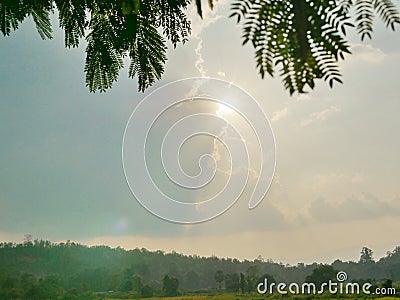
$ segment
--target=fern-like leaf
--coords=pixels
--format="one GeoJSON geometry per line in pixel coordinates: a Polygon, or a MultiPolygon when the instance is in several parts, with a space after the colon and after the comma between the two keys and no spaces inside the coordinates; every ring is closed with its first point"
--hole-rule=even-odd
{"type": "Polygon", "coordinates": [[[55,3],[58,9],[59,13],[59,24],[62,29],[64,29],[64,42],[66,47],[78,47],[80,39],[84,37],[84,32],[86,28],[86,17],[87,9],[85,1],[77,0],[71,0],[67,1],[63,0],[56,0],[55,3]]]}
{"type": "Polygon", "coordinates": [[[138,28],[136,42],[133,46],[129,54],[131,61],[129,69],[129,77],[138,76],[139,90],[143,91],[151,85],[156,79],[160,79],[162,74],[164,71],[164,65],[166,61],[166,49],[165,42],[159,34],[153,24],[149,23],[147,19],[141,18],[143,19],[138,20],[138,28]]]}
{"type": "Polygon", "coordinates": [[[49,10],[43,4],[39,5],[32,6],[31,14],[35,23],[37,30],[39,34],[42,39],[51,39],[52,37],[52,31],[50,19],[49,14],[49,10]]]}
{"type": "Polygon", "coordinates": [[[24,10],[20,1],[10,0],[0,1],[0,29],[4,36],[10,35],[11,31],[18,29],[19,24],[22,22],[27,14],[24,10]]]}
{"type": "Polygon", "coordinates": [[[395,30],[395,26],[399,24],[400,24],[400,21],[399,12],[394,4],[391,0],[374,0],[373,3],[374,7],[378,14],[384,22],[386,26],[392,28],[390,29],[395,30]]]}
{"type": "Polygon", "coordinates": [[[337,5],[333,1],[301,0],[282,1],[276,0],[236,0],[232,5],[232,17],[236,17],[239,22],[243,18],[243,44],[251,42],[255,50],[257,68],[262,78],[267,74],[273,76],[275,67],[281,68],[279,74],[282,78],[285,87],[291,94],[295,92],[304,93],[307,87],[314,88],[316,79],[324,79],[331,85],[335,82],[341,82],[337,64],[337,60],[344,57],[344,53],[350,53],[349,47],[344,39],[343,33],[346,27],[350,25],[345,9],[337,5]]]}
{"type": "Polygon", "coordinates": [[[86,84],[91,92],[95,92],[97,89],[103,92],[112,87],[112,84],[117,80],[120,70],[123,66],[121,54],[116,51],[114,43],[115,39],[114,32],[108,17],[100,13],[93,13],[91,23],[92,30],[87,37],[86,60],[85,68],[86,76],[86,84]]]}

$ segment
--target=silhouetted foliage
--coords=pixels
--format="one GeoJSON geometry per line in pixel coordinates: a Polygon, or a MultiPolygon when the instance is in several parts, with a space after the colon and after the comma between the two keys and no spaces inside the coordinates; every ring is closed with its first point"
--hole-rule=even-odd
{"type": "Polygon", "coordinates": [[[233,292],[235,293],[239,291],[240,287],[240,278],[238,273],[235,273],[231,274],[226,274],[225,277],[225,286],[227,291],[229,292],[233,292]]]}
{"type": "Polygon", "coordinates": [[[190,270],[187,274],[186,272],[184,283],[185,287],[190,290],[198,290],[200,287],[200,278],[197,272],[193,270],[190,270]]]}
{"type": "Polygon", "coordinates": [[[122,59],[126,56],[130,58],[129,77],[138,77],[139,90],[143,91],[157,79],[161,78],[166,60],[166,38],[175,46],[180,42],[185,42],[190,32],[190,24],[184,12],[190,1],[186,0],[178,0],[140,1],[136,0],[120,1],[80,0],[1,0],[0,5],[0,29],[5,36],[10,34],[12,30],[18,29],[19,25],[26,17],[31,16],[35,22],[37,30],[42,39],[52,39],[50,16],[57,8],[59,16],[59,25],[65,32],[65,47],[78,47],[81,38],[85,38],[87,42],[85,70],[86,76],[86,84],[92,92],[97,91],[106,91],[117,80],[120,70],[123,66],[122,59]]]}
{"type": "MultiPolygon", "coordinates": [[[[0,0],[0,29],[4,36],[10,35],[11,31],[18,29],[20,23],[28,16],[32,17],[41,38],[48,39],[52,37],[50,15],[57,9],[59,17],[59,25],[65,32],[65,47],[78,47],[81,39],[85,38],[87,42],[85,70],[86,76],[86,84],[91,92],[108,90],[118,78],[125,56],[130,58],[128,77],[138,77],[138,89],[143,91],[162,76],[166,59],[166,40],[170,41],[174,46],[187,40],[191,30],[186,11],[191,1],[187,0],[161,0],[157,1],[145,0],[110,1],[90,0],[0,0]]],[[[243,23],[243,44],[250,42],[255,50],[256,65],[262,78],[267,74],[273,76],[277,67],[285,87],[292,94],[296,92],[303,93],[307,87],[314,89],[316,79],[324,79],[332,87],[334,82],[342,82],[337,62],[351,52],[346,37],[346,29],[355,25],[362,40],[372,37],[374,15],[379,16],[388,28],[394,30],[396,25],[400,23],[399,13],[392,0],[333,0],[329,1],[315,0],[234,0],[231,5],[232,12],[231,17],[235,17],[238,23],[243,23]]],[[[198,13],[201,18],[203,11],[201,0],[195,0],[198,13]]],[[[208,0],[209,8],[213,8],[213,0],[208,0]]]]}
{"type": "Polygon", "coordinates": [[[218,272],[217,270],[214,276],[216,282],[218,283],[219,289],[221,289],[221,285],[225,278],[224,273],[222,270],[218,270],[218,272]]]}
{"type": "Polygon", "coordinates": [[[165,275],[163,279],[163,287],[164,295],[167,296],[176,296],[178,293],[179,282],[177,278],[168,276],[169,275],[165,275]]]}
{"type": "Polygon", "coordinates": [[[305,278],[305,282],[312,283],[314,283],[317,287],[321,286],[322,283],[326,283],[330,281],[328,280],[335,281],[336,279],[336,275],[338,271],[333,268],[332,266],[328,265],[322,265],[313,270],[312,274],[308,276],[305,278]]]}
{"type": "Polygon", "coordinates": [[[238,23],[243,22],[243,44],[250,42],[254,48],[257,66],[262,77],[267,73],[272,77],[275,72],[275,68],[279,66],[279,74],[282,78],[285,87],[292,95],[295,91],[302,93],[307,85],[312,90],[315,85],[315,79],[322,79],[328,82],[332,88],[334,81],[342,83],[341,76],[337,63],[339,59],[344,59],[344,53],[350,54],[349,45],[345,37],[347,28],[353,26],[350,10],[356,8],[355,17],[357,28],[362,40],[367,36],[371,38],[373,27],[373,17],[376,13],[382,18],[387,26],[394,30],[396,24],[400,23],[398,11],[391,0],[339,0],[333,1],[299,0],[284,1],[278,0],[235,0],[232,5],[233,12],[231,16],[236,18],[238,23]]]}
{"type": "Polygon", "coordinates": [[[140,292],[140,296],[143,298],[149,298],[153,297],[153,288],[148,285],[145,285],[141,288],[140,292]]]}
{"type": "Polygon", "coordinates": [[[360,258],[359,262],[363,264],[374,263],[373,256],[373,251],[367,247],[363,247],[360,254],[360,258]]]}
{"type": "Polygon", "coordinates": [[[256,290],[257,285],[259,281],[258,282],[259,271],[257,265],[255,265],[249,267],[246,272],[247,286],[247,291],[250,293],[256,290]]]}
{"type": "Polygon", "coordinates": [[[240,282],[239,283],[239,287],[241,291],[242,294],[246,292],[247,288],[247,282],[244,274],[242,273],[240,273],[240,279],[239,277],[240,282]]]}
{"type": "Polygon", "coordinates": [[[258,281],[259,282],[264,282],[265,279],[267,279],[267,282],[270,283],[276,283],[276,281],[274,277],[272,275],[268,274],[265,274],[261,276],[260,277],[258,281]]]}

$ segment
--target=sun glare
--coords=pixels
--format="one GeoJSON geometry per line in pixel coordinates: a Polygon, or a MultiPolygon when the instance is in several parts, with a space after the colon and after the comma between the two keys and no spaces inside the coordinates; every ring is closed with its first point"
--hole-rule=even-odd
{"type": "Polygon", "coordinates": [[[222,103],[218,103],[218,107],[216,111],[216,115],[220,117],[227,116],[225,115],[229,114],[233,112],[233,109],[226,105],[222,103]]]}

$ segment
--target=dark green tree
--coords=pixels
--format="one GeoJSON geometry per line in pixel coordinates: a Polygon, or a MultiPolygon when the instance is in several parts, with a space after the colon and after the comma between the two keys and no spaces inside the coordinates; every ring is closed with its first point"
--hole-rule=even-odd
{"type": "Polygon", "coordinates": [[[177,278],[168,276],[169,275],[165,275],[163,279],[163,291],[165,296],[174,296],[178,295],[178,292],[179,282],[177,278]]]}
{"type": "Polygon", "coordinates": [[[63,294],[63,290],[61,287],[61,279],[56,276],[47,276],[49,277],[39,279],[38,283],[35,288],[36,292],[34,299],[42,300],[43,299],[57,299],[63,294]]]}
{"type": "Polygon", "coordinates": [[[143,282],[148,282],[151,275],[151,271],[148,265],[144,263],[137,263],[136,265],[135,263],[132,267],[133,270],[136,275],[140,276],[143,282]]]}
{"type": "Polygon", "coordinates": [[[114,291],[118,290],[121,285],[120,280],[121,280],[121,276],[118,274],[112,274],[109,280],[108,290],[110,291],[114,291]]]}
{"type": "Polygon", "coordinates": [[[185,276],[185,287],[190,290],[197,290],[199,289],[200,279],[198,273],[193,270],[190,270],[185,276]]]}
{"type": "Polygon", "coordinates": [[[137,293],[141,293],[141,291],[143,287],[143,285],[141,277],[137,275],[134,275],[132,278],[132,288],[133,290],[139,292],[137,293]]]}
{"type": "Polygon", "coordinates": [[[274,277],[270,274],[267,273],[259,277],[258,282],[264,282],[265,280],[266,278],[267,280],[267,282],[270,283],[276,283],[276,281],[274,277]]]}
{"type": "Polygon", "coordinates": [[[149,298],[153,297],[153,289],[152,287],[148,285],[144,285],[141,289],[140,294],[142,298],[149,298]]]}
{"type": "Polygon", "coordinates": [[[244,274],[242,273],[240,273],[240,289],[242,293],[245,293],[247,289],[247,282],[244,274]]]}
{"type": "Polygon", "coordinates": [[[373,251],[367,247],[363,247],[360,253],[360,258],[359,262],[363,264],[374,263],[373,256],[373,251]]]}
{"type": "Polygon", "coordinates": [[[226,274],[225,277],[225,286],[227,291],[229,292],[233,292],[235,293],[239,291],[240,285],[240,278],[238,273],[235,273],[231,274],[226,274]]]}
{"type": "MultiPolygon", "coordinates": [[[[39,34],[44,40],[52,37],[50,14],[58,10],[59,26],[65,31],[65,47],[78,47],[81,39],[85,38],[87,42],[85,67],[86,83],[90,91],[106,91],[116,81],[123,66],[123,57],[129,57],[130,61],[128,76],[138,78],[138,89],[143,91],[162,76],[166,59],[166,41],[169,40],[174,46],[187,40],[191,29],[185,12],[191,0],[162,0],[158,1],[144,0],[113,0],[107,1],[93,0],[0,0],[0,29],[5,37],[18,28],[20,23],[29,15],[35,22],[39,34]]],[[[355,26],[362,40],[372,37],[374,16],[379,16],[388,28],[394,29],[400,22],[399,13],[393,0],[245,0],[234,0],[231,5],[232,12],[231,16],[243,25],[243,44],[250,43],[254,47],[257,68],[262,78],[267,74],[273,77],[277,69],[285,87],[292,94],[305,92],[307,88],[314,89],[316,79],[324,79],[331,87],[334,82],[342,82],[338,62],[351,52],[346,36],[347,28],[355,26]]],[[[201,0],[195,0],[198,12],[202,16],[201,0]]],[[[208,0],[209,5],[212,10],[214,0],[208,0]]]]}
{"type": "Polygon", "coordinates": [[[322,283],[326,283],[330,280],[332,281],[336,280],[336,276],[337,272],[332,266],[328,265],[321,265],[313,270],[312,273],[305,278],[305,282],[312,283],[314,283],[317,287],[321,286],[322,283]]]}
{"type": "Polygon", "coordinates": [[[258,267],[256,266],[250,266],[247,270],[246,274],[247,280],[247,290],[249,294],[255,290],[258,283],[258,267]]]}
{"type": "Polygon", "coordinates": [[[129,269],[125,269],[125,270],[122,277],[120,291],[124,292],[131,291],[133,288],[133,273],[132,269],[128,268],[129,269]]]}
{"type": "Polygon", "coordinates": [[[393,280],[389,279],[385,279],[383,283],[382,284],[382,288],[388,289],[393,287],[393,280]]]}
{"type": "Polygon", "coordinates": [[[214,276],[215,281],[219,284],[218,285],[219,289],[221,289],[222,282],[223,282],[225,278],[224,273],[222,270],[217,270],[214,276]]]}

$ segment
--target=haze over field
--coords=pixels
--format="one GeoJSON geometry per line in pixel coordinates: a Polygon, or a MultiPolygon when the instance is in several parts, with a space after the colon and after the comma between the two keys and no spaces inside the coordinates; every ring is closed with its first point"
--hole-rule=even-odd
{"type": "MultiPolygon", "coordinates": [[[[23,234],[30,233],[35,237],[57,241],[69,239],[91,245],[96,244],[181,252],[187,254],[254,259],[259,255],[288,263],[358,259],[361,246],[367,246],[373,249],[377,258],[400,243],[397,230],[400,226],[400,192],[398,182],[400,175],[399,103],[398,74],[400,67],[400,38],[398,32],[387,31],[378,21],[373,40],[361,43],[354,34],[352,52],[341,65],[344,83],[331,90],[323,82],[308,94],[289,97],[278,78],[261,80],[256,72],[252,48],[241,46],[240,30],[228,16],[227,1],[220,0],[214,13],[207,12],[202,22],[193,11],[193,35],[187,44],[168,51],[168,61],[163,79],[143,94],[137,92],[136,80],[127,80],[126,71],[122,73],[118,83],[105,94],[89,94],[84,84],[84,47],[64,50],[63,33],[55,27],[54,40],[41,41],[31,21],[24,23],[21,29],[0,40],[0,223],[0,241],[23,241],[23,234]],[[158,87],[174,80],[194,76],[212,76],[236,83],[257,99],[269,118],[275,134],[277,147],[277,170],[270,191],[262,203],[254,210],[248,211],[246,194],[226,213],[214,220],[196,225],[181,225],[165,222],[148,213],[132,196],[126,184],[121,164],[121,144],[125,125],[133,109],[143,97],[158,87]]],[[[188,145],[187,154],[197,149],[188,145]]],[[[189,167],[192,158],[188,154],[187,161],[189,167]]]]}

